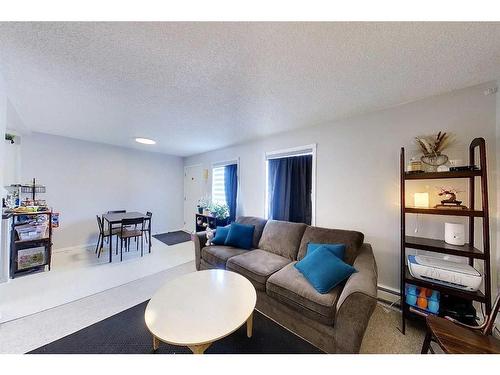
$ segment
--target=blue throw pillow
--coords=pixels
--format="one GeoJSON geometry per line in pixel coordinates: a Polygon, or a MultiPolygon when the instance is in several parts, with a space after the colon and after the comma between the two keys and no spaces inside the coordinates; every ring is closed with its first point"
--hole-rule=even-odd
{"type": "Polygon", "coordinates": [[[326,244],[312,243],[308,243],[307,247],[306,256],[312,253],[320,247],[322,246],[328,249],[329,250],[340,259],[343,260],[346,247],[345,244],[326,244]]]}
{"type": "Polygon", "coordinates": [[[253,225],[247,225],[236,223],[232,223],[224,244],[228,246],[238,247],[244,249],[251,249],[253,241],[253,237],[255,226],[253,225]]]}
{"type": "Polygon", "coordinates": [[[230,229],[229,225],[224,227],[220,226],[217,226],[214,238],[212,240],[212,244],[217,245],[224,245],[228,234],[230,229]]]}
{"type": "Polygon", "coordinates": [[[353,267],[345,263],[324,246],[321,246],[294,265],[317,291],[322,294],[328,293],[332,289],[347,278],[356,271],[353,267]]]}

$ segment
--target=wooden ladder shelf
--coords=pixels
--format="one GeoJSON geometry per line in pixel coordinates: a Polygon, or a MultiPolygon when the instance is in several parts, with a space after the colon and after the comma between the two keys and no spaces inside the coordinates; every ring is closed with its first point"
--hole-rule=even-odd
{"type": "Polygon", "coordinates": [[[469,171],[457,171],[418,173],[411,173],[405,172],[405,150],[401,147],[400,162],[401,245],[401,278],[400,291],[402,311],[402,323],[401,332],[405,334],[406,320],[409,316],[418,315],[406,303],[405,287],[407,283],[436,290],[442,293],[486,304],[486,315],[491,312],[490,236],[489,227],[487,172],[485,139],[476,137],[471,143],[469,149],[469,165],[477,165],[475,159],[477,147],[479,151],[479,170],[469,171]],[[484,293],[480,291],[474,292],[467,291],[412,277],[406,264],[406,252],[407,248],[464,257],[469,259],[469,263],[472,267],[475,261],[479,260],[484,262],[484,293]],[[405,185],[407,180],[447,179],[458,179],[469,179],[469,209],[460,210],[406,207],[405,196],[405,185]],[[464,246],[457,246],[448,244],[444,241],[419,237],[407,236],[405,226],[406,214],[424,214],[468,217],[469,243],[464,246]],[[482,238],[483,242],[482,251],[474,247],[474,221],[476,217],[482,218],[482,238]],[[475,177],[480,178],[482,208],[479,211],[475,207],[475,177]]]}

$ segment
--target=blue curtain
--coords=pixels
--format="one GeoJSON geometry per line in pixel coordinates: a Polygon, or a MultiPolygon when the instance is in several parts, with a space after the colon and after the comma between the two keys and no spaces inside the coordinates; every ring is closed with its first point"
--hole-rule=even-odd
{"type": "Polygon", "coordinates": [[[226,202],[229,208],[229,218],[230,222],[234,222],[236,217],[237,195],[238,184],[237,177],[237,164],[234,164],[225,166],[224,171],[224,185],[225,190],[226,202]]]}
{"type": "Polygon", "coordinates": [[[268,162],[268,200],[269,198],[268,217],[272,219],[311,224],[312,214],[312,201],[311,197],[312,187],[312,155],[304,155],[302,156],[288,157],[276,159],[270,159],[268,162]]]}

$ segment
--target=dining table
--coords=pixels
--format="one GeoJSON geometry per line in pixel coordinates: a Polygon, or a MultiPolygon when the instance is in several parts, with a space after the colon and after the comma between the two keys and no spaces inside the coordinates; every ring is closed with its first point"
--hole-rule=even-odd
{"type": "MultiPolygon", "coordinates": [[[[102,215],[103,220],[108,223],[108,228],[110,235],[112,232],[113,226],[120,225],[123,219],[130,219],[143,218],[145,222],[149,221],[147,228],[148,228],[147,238],[148,240],[148,252],[151,253],[151,216],[149,216],[140,212],[134,212],[130,212],[116,213],[107,213],[102,215]]],[[[109,237],[109,262],[112,263],[112,234],[109,237]]]]}

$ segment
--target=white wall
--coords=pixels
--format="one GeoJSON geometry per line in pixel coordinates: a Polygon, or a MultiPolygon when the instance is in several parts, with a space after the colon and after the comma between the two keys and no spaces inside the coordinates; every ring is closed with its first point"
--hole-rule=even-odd
{"type": "Polygon", "coordinates": [[[0,197],[4,197],[3,169],[4,167],[4,149],[5,145],[4,138],[5,133],[7,124],[7,96],[6,91],[5,82],[2,75],[0,73],[0,139],[0,197]]]}
{"type": "MultiPolygon", "coordinates": [[[[0,147],[0,200],[6,196],[6,192],[3,187],[4,185],[3,177],[4,173],[5,147],[4,137],[7,121],[7,99],[5,83],[2,75],[0,73],[0,147]]],[[[6,281],[8,270],[7,236],[7,220],[0,220],[0,282],[6,281]]]]}
{"type": "MultiPolygon", "coordinates": [[[[496,233],[496,249],[497,281],[497,291],[500,292],[500,190],[498,187],[500,187],[500,93],[496,93],[496,143],[497,147],[496,149],[497,171],[497,188],[496,193],[497,201],[496,220],[497,224],[496,233]]],[[[500,87],[500,79],[497,82],[497,87],[500,87]]],[[[491,242],[494,244],[495,247],[495,242],[491,242]]],[[[500,316],[498,319],[500,320],[500,316]]]]}
{"type": "MultiPolygon", "coordinates": [[[[379,269],[379,285],[399,290],[399,235],[400,225],[399,202],[399,155],[401,146],[408,147],[415,156],[418,152],[413,143],[414,136],[433,133],[442,130],[454,133],[457,139],[455,147],[447,152],[450,157],[467,160],[468,145],[474,137],[484,137],[487,143],[490,175],[489,183],[492,218],[496,217],[495,111],[496,101],[495,96],[484,96],[483,92],[487,84],[450,93],[320,126],[292,131],[237,146],[185,158],[184,165],[203,163],[208,170],[213,162],[240,158],[240,179],[239,214],[264,216],[265,172],[264,152],[317,143],[317,195],[316,226],[359,230],[365,234],[365,241],[372,243],[379,269]]],[[[440,224],[438,233],[425,233],[436,227],[424,223],[426,219],[421,217],[420,235],[444,236],[444,226],[440,224]]],[[[433,181],[422,187],[434,195],[439,182],[433,181]]],[[[416,218],[408,216],[408,230],[413,230],[416,218]]],[[[496,242],[496,222],[492,219],[492,234],[496,242]]],[[[444,219],[433,216],[429,221],[442,223],[444,219]]],[[[209,193],[210,181],[205,185],[209,193]]]]}
{"type": "Polygon", "coordinates": [[[21,138],[21,174],[23,182],[29,182],[34,176],[40,184],[46,185],[48,193],[38,196],[42,199],[46,199],[56,212],[60,212],[60,227],[54,231],[54,248],[60,248],[82,245],[96,242],[97,226],[95,215],[104,213],[108,210],[125,209],[129,211],[153,212],[153,233],[177,230],[183,227],[183,164],[181,158],[157,153],[145,152],[113,146],[36,133],[21,138]]]}

